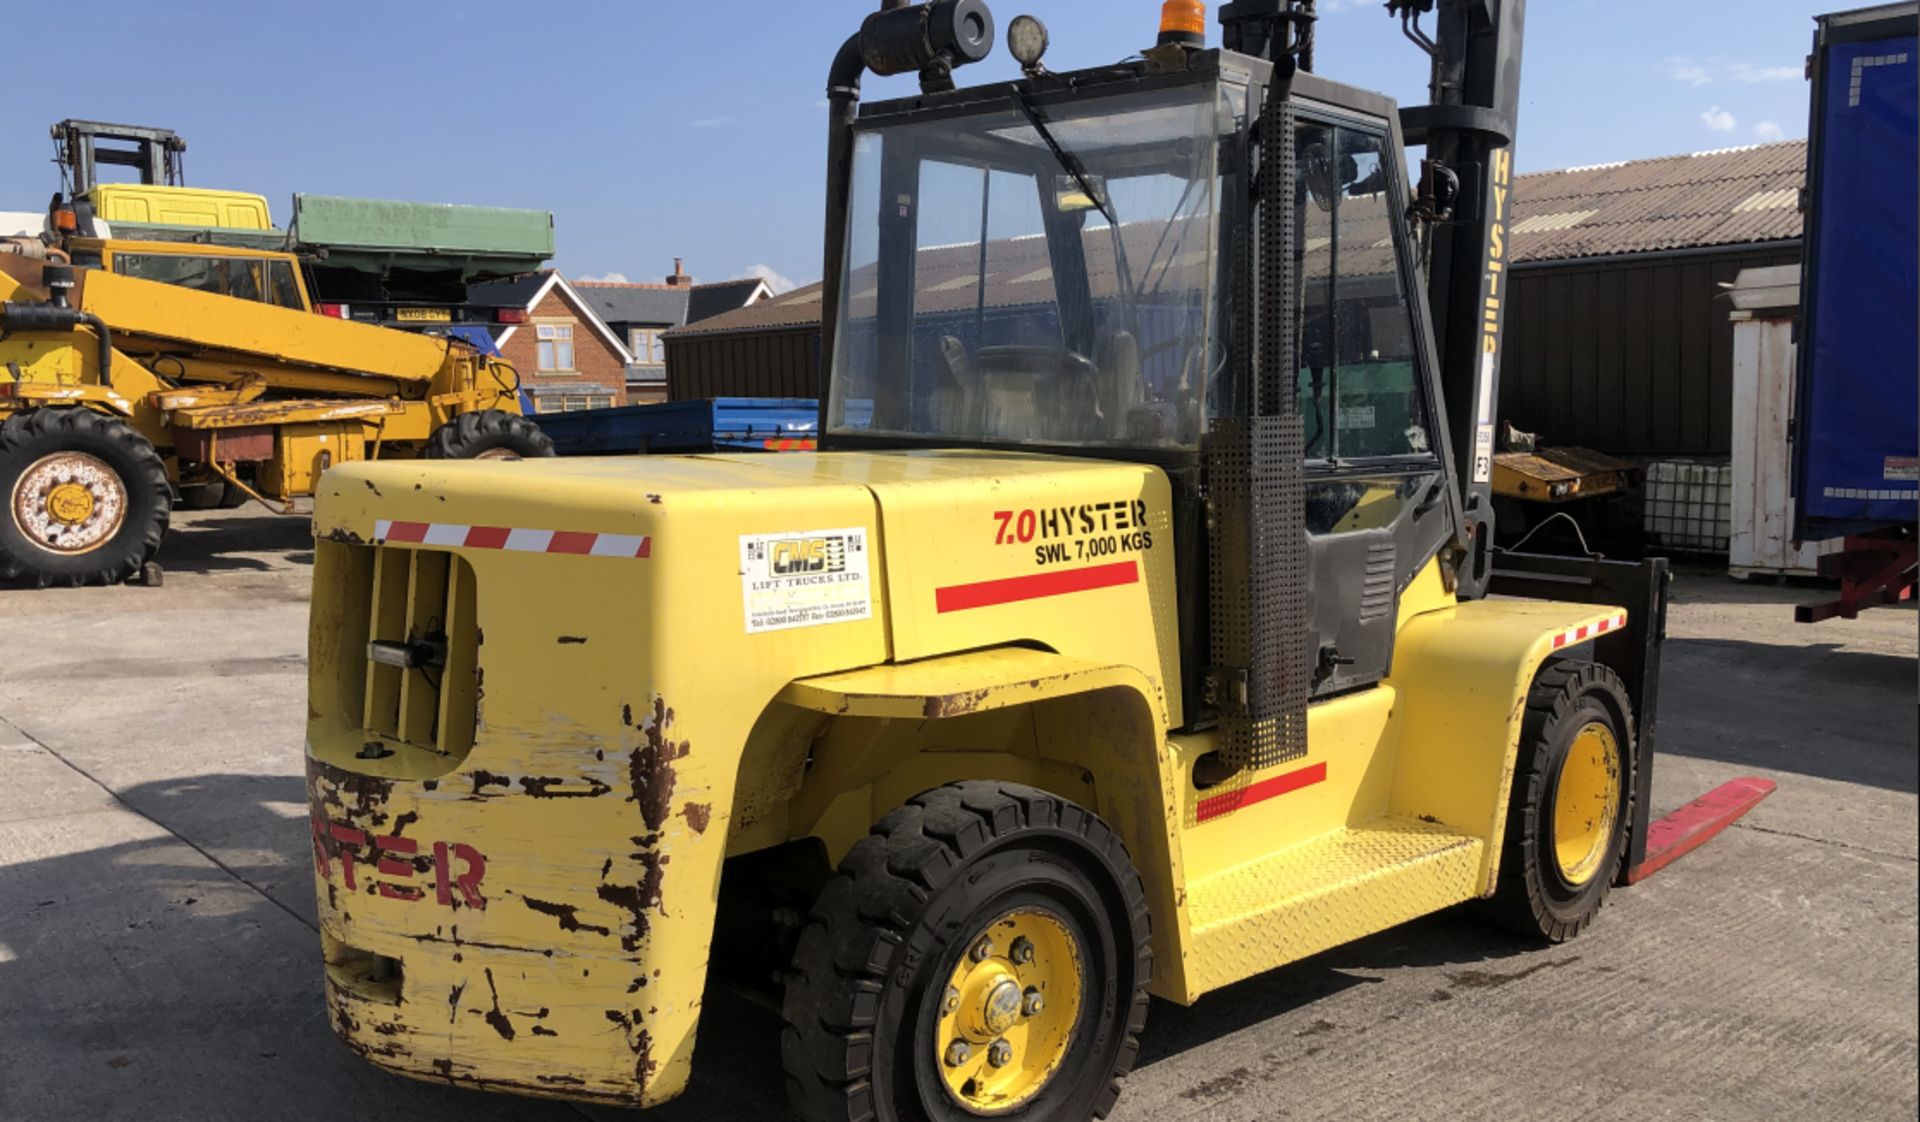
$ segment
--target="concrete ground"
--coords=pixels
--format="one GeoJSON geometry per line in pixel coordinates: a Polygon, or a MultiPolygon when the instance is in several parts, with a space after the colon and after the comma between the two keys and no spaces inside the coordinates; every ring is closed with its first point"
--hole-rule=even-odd
{"type": "MultiPolygon", "coordinates": [[[[1916,617],[1910,608],[1806,627],[1792,623],[1790,605],[1814,590],[1744,586],[1703,570],[1679,581],[1664,678],[1655,805],[1662,812],[1736,774],[1772,777],[1780,792],[1731,832],[1640,887],[1617,893],[1589,934],[1554,951],[1520,945],[1457,913],[1429,918],[1234,987],[1185,1010],[1158,1002],[1116,1121],[1431,1117],[1523,1119],[1913,1119],[1920,1101],[1916,1088],[1916,617]]],[[[0,1119],[568,1119],[620,1113],[432,1086],[389,1076],[352,1057],[329,1036],[321,1001],[300,758],[309,543],[303,521],[242,512],[186,516],[166,551],[166,587],[0,593],[0,1054],[0,1119]]],[[[693,1090],[651,1116],[662,1121],[782,1117],[776,1017],[758,1004],[718,991],[710,996],[693,1090]]]]}

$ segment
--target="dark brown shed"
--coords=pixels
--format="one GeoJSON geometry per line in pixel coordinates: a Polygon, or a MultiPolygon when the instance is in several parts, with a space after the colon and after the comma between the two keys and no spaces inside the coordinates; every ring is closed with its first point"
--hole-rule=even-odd
{"type": "Polygon", "coordinates": [[[1798,263],[1806,143],[1792,142],[1518,176],[1512,240],[1514,256],[1500,410],[1502,418],[1554,445],[1577,445],[1629,456],[1724,456],[1731,450],[1732,329],[1721,293],[1742,268],[1798,263]]]}

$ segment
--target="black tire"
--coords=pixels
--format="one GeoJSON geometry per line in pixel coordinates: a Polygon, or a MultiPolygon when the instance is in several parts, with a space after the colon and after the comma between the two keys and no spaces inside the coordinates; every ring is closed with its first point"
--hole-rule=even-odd
{"type": "Polygon", "coordinates": [[[436,459],[525,458],[551,457],[555,454],[552,439],[533,422],[524,417],[497,410],[486,410],[462,415],[438,428],[429,438],[425,447],[425,457],[436,459]]]}
{"type": "Polygon", "coordinates": [[[1524,936],[1556,944],[1577,936],[1589,925],[1605,901],[1618,874],[1637,807],[1634,802],[1636,750],[1631,706],[1625,686],[1613,671],[1596,663],[1560,661],[1547,664],[1538,674],[1528,696],[1496,887],[1484,910],[1497,924],[1524,936]],[[1611,833],[1591,872],[1570,878],[1557,852],[1554,827],[1563,764],[1582,731],[1597,722],[1612,736],[1618,751],[1616,816],[1611,833]]]}
{"type": "Polygon", "coordinates": [[[791,1105],[805,1122],[955,1122],[980,1116],[964,1109],[941,1077],[938,1023],[949,978],[979,937],[1015,909],[1045,911],[1076,941],[1084,980],[1064,1052],[1052,1074],[1024,1102],[994,1117],[1065,1122],[1107,1115],[1135,1058],[1147,1011],[1146,987],[1151,974],[1150,921],[1140,877],[1113,831],[1086,809],[1037,789],[1008,783],[966,782],[933,789],[891,813],[851,850],[820,896],[798,941],[785,993],[782,1052],[791,1105]]]}
{"type": "Polygon", "coordinates": [[[157,552],[169,526],[173,499],[164,464],[148,440],[123,422],[81,407],[39,409],[9,417],[0,427],[0,521],[0,578],[25,579],[40,586],[118,583],[135,577],[157,552]],[[89,521],[75,524],[66,534],[73,547],[63,549],[44,532],[35,533],[28,520],[36,500],[24,489],[41,487],[50,477],[64,488],[80,477],[62,474],[68,469],[53,458],[66,454],[91,472],[106,471],[87,486],[89,521]],[[119,505],[118,522],[100,525],[98,541],[87,541],[91,517],[110,517],[109,494],[119,505]]]}
{"type": "Polygon", "coordinates": [[[191,511],[203,511],[236,509],[247,503],[251,497],[238,487],[223,479],[217,479],[211,482],[186,485],[178,488],[179,497],[175,508],[191,511]]]}

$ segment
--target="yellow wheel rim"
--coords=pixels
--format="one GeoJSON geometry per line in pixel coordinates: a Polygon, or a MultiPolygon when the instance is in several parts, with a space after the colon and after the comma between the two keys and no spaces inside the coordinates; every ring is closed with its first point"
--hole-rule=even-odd
{"type": "Polygon", "coordinates": [[[87,488],[79,484],[70,482],[57,485],[47,495],[45,502],[47,513],[55,520],[69,524],[81,524],[91,517],[95,507],[93,496],[87,488]]]}
{"type": "Polygon", "coordinates": [[[964,1110],[988,1116],[1017,1109],[1038,1094],[1063,1063],[1071,1048],[1082,995],[1083,969],[1078,941],[1060,921],[1044,911],[1019,908],[990,923],[969,941],[942,994],[935,997],[939,1014],[934,1061],[951,1096],[964,1110]]]}
{"type": "Polygon", "coordinates": [[[1592,720],[1578,731],[1561,763],[1554,802],[1554,851],[1559,870],[1569,885],[1583,885],[1599,871],[1608,851],[1619,818],[1621,758],[1617,739],[1607,723],[1592,720]]]}

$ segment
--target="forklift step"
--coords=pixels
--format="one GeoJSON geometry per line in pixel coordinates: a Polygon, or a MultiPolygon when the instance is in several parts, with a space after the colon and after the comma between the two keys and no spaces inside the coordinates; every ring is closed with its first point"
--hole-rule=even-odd
{"type": "Polygon", "coordinates": [[[1297,845],[1194,883],[1188,894],[1194,951],[1189,963],[1198,994],[1475,897],[1485,842],[1418,819],[1384,817],[1297,845]]]}

